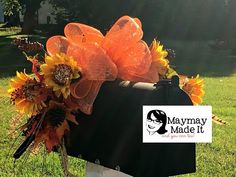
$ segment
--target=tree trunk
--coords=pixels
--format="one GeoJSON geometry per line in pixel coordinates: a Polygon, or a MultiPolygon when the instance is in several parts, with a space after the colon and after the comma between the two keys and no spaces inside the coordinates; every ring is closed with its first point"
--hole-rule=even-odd
{"type": "Polygon", "coordinates": [[[45,1],[43,0],[27,0],[25,4],[26,8],[26,11],[24,15],[24,20],[22,29],[22,33],[24,34],[28,34],[32,33],[34,29],[37,24],[36,17],[35,19],[37,10],[42,6],[40,5],[42,1],[45,1]]]}
{"type": "Polygon", "coordinates": [[[34,11],[28,11],[28,12],[26,11],[24,16],[24,20],[22,28],[22,31],[20,31],[24,34],[31,34],[33,32],[36,25],[37,24],[35,18],[35,12],[37,11],[32,12],[34,11]]]}

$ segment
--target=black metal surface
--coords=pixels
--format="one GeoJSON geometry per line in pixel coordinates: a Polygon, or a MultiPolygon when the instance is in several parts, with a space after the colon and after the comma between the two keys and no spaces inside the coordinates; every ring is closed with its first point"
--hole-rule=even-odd
{"type": "Polygon", "coordinates": [[[178,79],[170,81],[162,81],[155,85],[140,83],[136,84],[117,81],[104,83],[94,104],[93,114],[89,116],[82,113],[78,115],[79,126],[75,126],[71,124],[71,129],[70,133],[66,139],[66,145],[67,151],[70,156],[79,157],[90,162],[94,162],[99,160],[100,164],[106,167],[114,169],[118,166],[122,172],[137,177],[144,177],[167,176],[195,172],[195,144],[191,143],[142,143],[142,105],[191,105],[192,103],[187,94],[178,87],[178,79]]]}

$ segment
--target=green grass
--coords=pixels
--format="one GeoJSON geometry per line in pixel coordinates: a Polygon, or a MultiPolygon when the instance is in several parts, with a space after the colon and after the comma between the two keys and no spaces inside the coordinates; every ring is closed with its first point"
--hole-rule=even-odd
{"type": "MultiPolygon", "coordinates": [[[[191,75],[195,75],[199,73],[204,76],[205,82],[205,88],[206,94],[204,98],[204,105],[212,105],[214,114],[228,122],[227,126],[222,126],[213,124],[213,142],[210,144],[197,144],[197,152],[196,156],[197,164],[197,172],[195,173],[181,176],[202,177],[214,176],[219,177],[233,177],[236,173],[236,98],[236,86],[235,57],[230,55],[230,51],[213,51],[208,47],[209,41],[165,41],[163,42],[167,47],[176,49],[177,57],[173,64],[180,73],[191,75]]],[[[13,147],[11,147],[14,140],[8,134],[10,119],[15,115],[14,108],[9,103],[9,99],[5,96],[0,96],[0,118],[1,122],[0,129],[0,177],[19,176],[27,177],[36,176],[62,176],[62,173],[57,154],[53,153],[46,156],[43,150],[37,155],[30,155],[24,163],[21,159],[14,164],[12,158],[7,155],[15,150],[20,141],[13,147]]],[[[0,90],[7,89],[10,77],[15,72],[16,68],[22,69],[24,67],[29,67],[29,63],[25,62],[23,55],[15,47],[10,45],[11,38],[16,36],[7,35],[0,37],[0,90]]],[[[78,176],[84,176],[85,170],[85,162],[75,158],[69,158],[70,167],[70,171],[78,176]]],[[[39,36],[30,36],[34,39],[46,40],[39,36]]]]}
{"type": "Polygon", "coordinates": [[[235,176],[236,172],[236,118],[236,74],[228,77],[216,77],[218,78],[205,77],[205,88],[206,94],[204,98],[204,105],[212,105],[213,109],[213,113],[229,123],[225,126],[218,125],[213,123],[213,138],[211,144],[197,144],[197,172],[193,174],[182,176],[189,176],[206,177],[210,176],[219,177],[231,177],[235,176]]]}
{"type": "Polygon", "coordinates": [[[19,27],[4,28],[1,27],[5,24],[0,24],[0,36],[9,36],[7,35],[12,36],[10,35],[15,35],[21,32],[21,28],[19,27]]]}

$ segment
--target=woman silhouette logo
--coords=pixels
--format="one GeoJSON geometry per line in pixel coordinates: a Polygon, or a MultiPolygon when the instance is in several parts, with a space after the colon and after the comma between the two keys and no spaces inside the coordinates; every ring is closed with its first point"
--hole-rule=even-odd
{"type": "Polygon", "coordinates": [[[153,110],[149,111],[147,115],[146,126],[147,130],[149,133],[149,135],[152,135],[157,132],[159,134],[163,134],[167,132],[167,130],[165,128],[167,120],[167,117],[165,112],[161,110],[153,110]]]}

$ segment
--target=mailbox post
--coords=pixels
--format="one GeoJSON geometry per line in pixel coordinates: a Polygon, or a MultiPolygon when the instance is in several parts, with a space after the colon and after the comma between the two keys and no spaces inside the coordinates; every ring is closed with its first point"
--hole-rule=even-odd
{"type": "Polygon", "coordinates": [[[93,163],[87,162],[86,167],[86,177],[130,177],[132,176],[123,173],[119,171],[107,168],[103,166],[93,163]]]}

